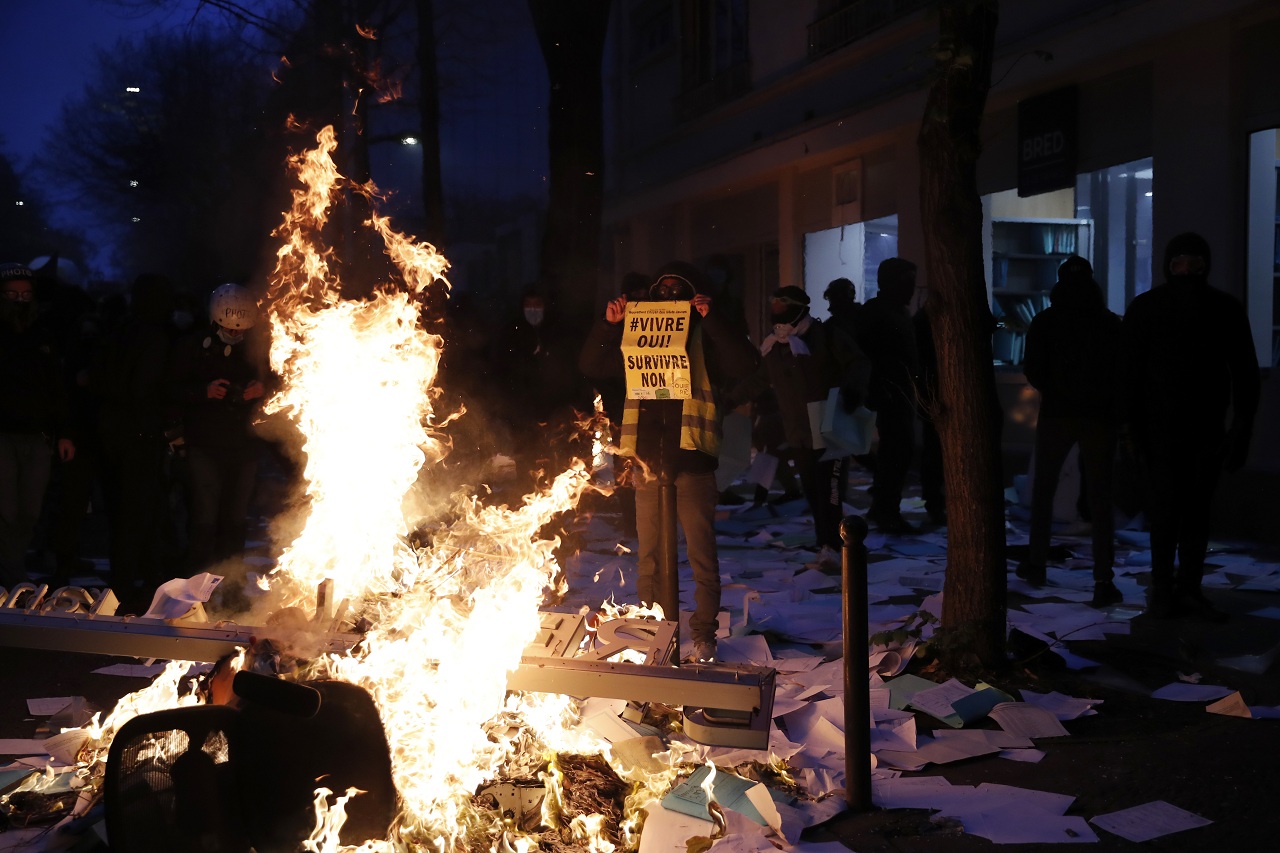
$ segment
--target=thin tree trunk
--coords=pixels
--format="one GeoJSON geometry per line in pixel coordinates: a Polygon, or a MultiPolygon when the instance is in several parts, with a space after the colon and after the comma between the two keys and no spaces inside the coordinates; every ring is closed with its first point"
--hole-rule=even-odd
{"type": "Polygon", "coordinates": [[[549,208],[541,262],[541,280],[553,309],[569,328],[587,328],[594,307],[599,268],[604,153],[603,148],[603,100],[602,61],[610,9],[608,0],[527,0],[548,72],[550,87],[548,136],[549,164],[549,208]]]}
{"type": "Polygon", "coordinates": [[[1006,575],[999,407],[995,389],[991,340],[993,321],[987,301],[982,246],[982,210],[976,182],[976,165],[980,150],[979,129],[990,84],[998,12],[996,0],[946,0],[939,4],[940,30],[936,71],[919,137],[921,165],[921,198],[929,292],[927,308],[938,353],[939,397],[934,419],[942,445],[948,509],[948,561],[940,640],[944,664],[998,666],[1004,662],[1006,575]]]}
{"type": "Polygon", "coordinates": [[[440,108],[434,11],[434,0],[415,0],[418,32],[417,54],[419,93],[420,142],[422,165],[422,184],[421,189],[426,226],[423,238],[438,247],[445,237],[444,195],[440,154],[439,121],[440,108]]]}

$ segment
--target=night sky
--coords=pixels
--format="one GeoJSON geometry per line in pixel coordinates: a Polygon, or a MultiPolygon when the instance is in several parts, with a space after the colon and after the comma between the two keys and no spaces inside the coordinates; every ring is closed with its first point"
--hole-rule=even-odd
{"type": "MultiPolygon", "coordinates": [[[[487,27],[483,40],[454,41],[441,50],[474,64],[480,72],[442,69],[442,155],[447,192],[475,192],[487,195],[538,193],[544,188],[547,83],[541,58],[524,3],[510,0],[468,0],[457,8],[474,17],[471,28],[436,27],[446,33],[475,32],[474,21],[503,21],[503,27],[487,27]]],[[[0,0],[0,29],[6,41],[6,68],[0,83],[6,121],[0,127],[0,143],[21,173],[28,158],[39,149],[47,129],[57,119],[63,101],[79,94],[93,69],[96,51],[112,47],[120,37],[139,36],[152,28],[180,28],[189,24],[200,0],[182,0],[170,11],[138,14],[103,0],[0,0]]],[[[217,20],[218,10],[205,8],[195,20],[197,27],[217,20]]],[[[379,183],[396,182],[396,176],[374,174],[379,183]]],[[[446,1],[438,6],[447,14],[452,6],[446,1]]],[[[55,219],[71,212],[56,211],[55,219]]]]}

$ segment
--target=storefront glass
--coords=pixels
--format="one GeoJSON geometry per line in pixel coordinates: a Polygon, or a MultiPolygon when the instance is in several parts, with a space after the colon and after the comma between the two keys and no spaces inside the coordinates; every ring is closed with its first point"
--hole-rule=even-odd
{"type": "Polygon", "coordinates": [[[988,272],[993,312],[997,319],[997,331],[992,343],[997,363],[1016,365],[1022,362],[1026,331],[1033,317],[1048,305],[1058,266],[1072,253],[1090,260],[1110,309],[1121,315],[1130,300],[1151,287],[1152,191],[1152,162],[1150,158],[1078,175],[1076,187],[1022,198],[1013,189],[983,198],[990,220],[990,268],[988,272]]]}
{"type": "Polygon", "coordinates": [[[806,234],[804,246],[804,287],[811,300],[810,313],[818,319],[826,319],[829,315],[823,294],[832,279],[844,277],[854,282],[860,303],[875,296],[878,291],[877,272],[880,261],[896,255],[898,243],[898,220],[896,215],[881,218],[806,234]]]}

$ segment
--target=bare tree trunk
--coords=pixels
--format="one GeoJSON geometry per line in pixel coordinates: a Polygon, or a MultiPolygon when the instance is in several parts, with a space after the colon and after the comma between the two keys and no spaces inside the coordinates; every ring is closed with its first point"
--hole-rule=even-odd
{"type": "Polygon", "coordinates": [[[587,328],[594,307],[599,268],[604,153],[603,148],[603,85],[601,68],[610,9],[608,0],[527,0],[550,81],[548,142],[549,158],[549,208],[541,261],[541,280],[553,307],[568,328],[587,328]]]}
{"type": "Polygon", "coordinates": [[[438,247],[445,238],[444,192],[441,167],[439,130],[440,112],[439,86],[433,0],[415,0],[418,32],[417,56],[419,91],[420,142],[422,163],[422,197],[426,226],[423,238],[438,247]]]}
{"type": "Polygon", "coordinates": [[[939,4],[940,30],[935,81],[930,91],[920,133],[921,199],[929,290],[927,308],[938,353],[939,396],[934,417],[942,447],[948,511],[948,561],[940,642],[944,664],[993,666],[1003,665],[1006,612],[1006,574],[1000,434],[991,342],[993,323],[987,299],[982,251],[982,210],[976,182],[976,165],[980,150],[979,130],[990,83],[998,12],[996,0],[945,0],[939,4]]]}

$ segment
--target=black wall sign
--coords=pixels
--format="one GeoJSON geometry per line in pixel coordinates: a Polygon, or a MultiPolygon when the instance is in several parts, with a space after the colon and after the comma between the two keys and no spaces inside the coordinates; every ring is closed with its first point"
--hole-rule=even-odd
{"type": "Polygon", "coordinates": [[[1077,170],[1078,141],[1077,120],[1078,90],[1073,86],[1053,91],[1018,103],[1018,196],[1024,197],[1075,186],[1077,170]]]}

